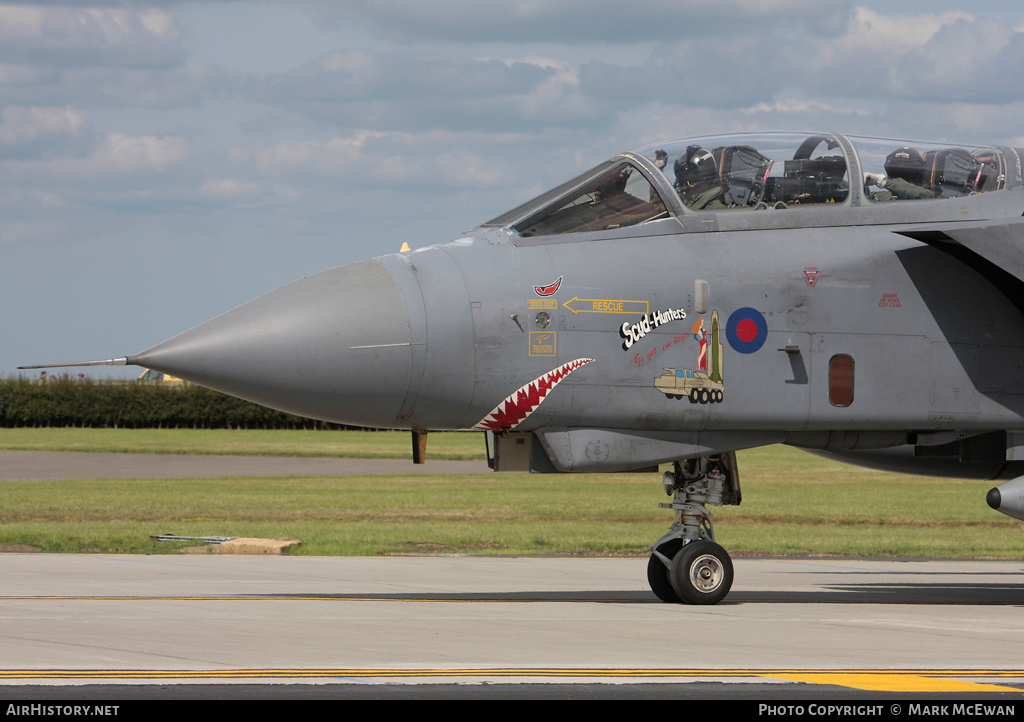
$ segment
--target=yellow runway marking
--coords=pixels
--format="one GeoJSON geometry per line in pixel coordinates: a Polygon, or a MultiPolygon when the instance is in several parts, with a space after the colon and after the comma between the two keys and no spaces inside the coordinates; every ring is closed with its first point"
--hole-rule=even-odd
{"type": "Polygon", "coordinates": [[[777,678],[813,684],[827,684],[871,691],[918,692],[1020,692],[1023,690],[1010,687],[964,681],[960,680],[902,674],[875,673],[871,674],[851,674],[839,672],[807,674],[779,674],[769,675],[777,678]]]}

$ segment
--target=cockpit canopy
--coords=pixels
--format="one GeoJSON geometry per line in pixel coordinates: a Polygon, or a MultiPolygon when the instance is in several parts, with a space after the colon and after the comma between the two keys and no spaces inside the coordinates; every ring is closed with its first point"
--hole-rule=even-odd
{"type": "Polygon", "coordinates": [[[1006,162],[1001,148],[854,137],[831,134],[783,133],[743,133],[659,142],[619,156],[486,224],[508,226],[521,237],[609,230],[650,222],[676,214],[793,208],[834,204],[850,207],[901,201],[952,198],[1000,190],[1006,186],[1006,162]]]}

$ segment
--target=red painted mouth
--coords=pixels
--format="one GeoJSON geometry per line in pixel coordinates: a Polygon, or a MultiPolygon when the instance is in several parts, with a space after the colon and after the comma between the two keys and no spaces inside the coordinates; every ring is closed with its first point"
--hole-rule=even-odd
{"type": "Polygon", "coordinates": [[[549,296],[555,293],[559,287],[563,277],[561,275],[556,281],[546,286],[535,286],[534,289],[538,295],[544,297],[549,296]]]}
{"type": "Polygon", "coordinates": [[[567,363],[550,371],[525,385],[509,396],[472,428],[476,430],[486,430],[497,431],[513,428],[522,422],[539,407],[550,391],[573,371],[595,360],[590,358],[581,358],[567,363]]]}

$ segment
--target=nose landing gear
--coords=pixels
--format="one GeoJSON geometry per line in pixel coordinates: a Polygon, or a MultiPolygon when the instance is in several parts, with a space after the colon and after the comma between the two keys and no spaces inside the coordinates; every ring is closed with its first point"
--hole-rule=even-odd
{"type": "Polygon", "coordinates": [[[658,506],[675,510],[675,520],[668,533],[648,548],[653,552],[648,564],[648,582],[660,600],[671,603],[715,604],[727,596],[733,581],[733,567],[727,551],[714,541],[713,518],[706,505],[740,504],[738,472],[734,453],[714,457],[704,457],[675,462],[673,472],[664,473],[663,482],[666,493],[673,495],[673,503],[658,506]]]}

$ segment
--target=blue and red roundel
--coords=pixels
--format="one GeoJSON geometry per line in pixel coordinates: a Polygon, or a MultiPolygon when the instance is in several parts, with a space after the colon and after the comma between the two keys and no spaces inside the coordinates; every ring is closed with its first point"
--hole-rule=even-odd
{"type": "Polygon", "coordinates": [[[762,347],[767,339],[767,324],[763,315],[756,309],[749,307],[744,307],[732,312],[726,324],[726,336],[731,347],[738,352],[746,354],[756,353],[762,347]]]}

